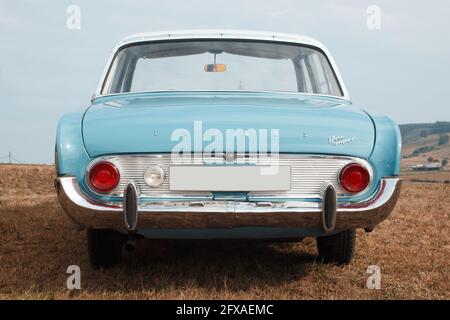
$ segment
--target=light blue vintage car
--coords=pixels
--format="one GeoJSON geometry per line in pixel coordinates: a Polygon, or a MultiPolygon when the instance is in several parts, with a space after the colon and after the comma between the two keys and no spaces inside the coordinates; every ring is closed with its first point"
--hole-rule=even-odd
{"type": "Polygon", "coordinates": [[[309,236],[316,237],[319,256],[323,261],[345,264],[351,261],[355,247],[355,228],[370,231],[392,212],[400,191],[399,169],[401,140],[398,127],[389,117],[369,114],[353,104],[332,57],[320,42],[307,37],[284,34],[242,31],[206,30],[139,34],[128,37],[115,47],[89,107],[85,111],[65,115],[58,124],[56,139],[57,193],[61,204],[68,216],[79,226],[87,229],[88,250],[93,267],[109,267],[119,262],[124,244],[141,237],[171,239],[245,238],[250,239],[299,239],[309,236]]]}

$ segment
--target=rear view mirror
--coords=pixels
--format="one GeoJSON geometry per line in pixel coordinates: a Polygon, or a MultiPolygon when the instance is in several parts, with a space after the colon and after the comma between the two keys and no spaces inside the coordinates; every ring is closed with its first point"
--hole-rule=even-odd
{"type": "Polygon", "coordinates": [[[204,65],[204,71],[207,72],[225,72],[227,68],[226,69],[226,64],[208,64],[204,65]]]}

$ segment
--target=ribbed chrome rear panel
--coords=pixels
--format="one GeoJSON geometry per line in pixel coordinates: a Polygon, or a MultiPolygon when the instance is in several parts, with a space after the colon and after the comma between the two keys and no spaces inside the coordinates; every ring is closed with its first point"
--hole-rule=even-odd
{"type": "MultiPolygon", "coordinates": [[[[305,155],[279,154],[279,158],[267,157],[259,158],[255,156],[248,156],[244,159],[238,159],[236,165],[279,165],[291,167],[291,190],[274,192],[249,192],[249,198],[319,198],[324,182],[331,182],[335,187],[338,195],[347,195],[339,183],[339,171],[350,162],[358,162],[364,164],[371,172],[369,163],[361,159],[348,157],[305,155]]],[[[108,195],[115,196],[122,196],[126,184],[133,181],[140,191],[140,197],[160,197],[183,198],[187,197],[202,198],[212,198],[212,192],[191,192],[169,191],[170,165],[181,165],[172,161],[170,153],[160,155],[124,155],[101,157],[94,162],[105,160],[112,162],[117,166],[120,172],[120,184],[108,195]],[[165,171],[166,177],[164,182],[159,188],[153,188],[144,183],[144,172],[151,165],[158,165],[165,171]]],[[[193,155],[190,159],[189,165],[202,165],[213,162],[215,158],[205,158],[200,155],[193,155]]]]}

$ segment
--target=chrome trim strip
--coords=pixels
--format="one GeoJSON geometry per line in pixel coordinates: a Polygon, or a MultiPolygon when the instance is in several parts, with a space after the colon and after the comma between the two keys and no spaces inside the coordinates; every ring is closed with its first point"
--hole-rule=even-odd
{"type": "MultiPolygon", "coordinates": [[[[191,206],[189,200],[179,202],[147,203],[138,205],[139,219],[138,228],[175,229],[204,228],[266,227],[295,227],[322,228],[322,207],[321,203],[301,202],[273,202],[271,206],[258,207],[257,202],[213,201],[204,201],[202,206],[191,206]]],[[[123,228],[123,207],[96,202],[86,196],[82,191],[75,177],[60,177],[55,180],[56,189],[61,205],[69,217],[78,225],[91,228],[112,228],[119,229],[123,228]]],[[[383,178],[378,190],[372,199],[361,203],[352,203],[340,204],[337,209],[336,230],[341,230],[351,228],[372,228],[388,217],[394,207],[400,193],[401,179],[395,178],[383,178]]]]}
{"type": "Polygon", "coordinates": [[[210,94],[219,93],[260,93],[273,94],[294,95],[318,97],[330,98],[337,99],[341,99],[347,103],[350,101],[349,98],[324,94],[300,92],[277,91],[261,90],[257,91],[251,90],[218,90],[220,89],[212,90],[164,90],[144,91],[122,92],[117,93],[105,94],[98,96],[91,96],[91,102],[93,102],[97,99],[117,96],[119,98],[124,98],[128,95],[141,94],[150,94],[173,93],[212,93],[210,94]]]}

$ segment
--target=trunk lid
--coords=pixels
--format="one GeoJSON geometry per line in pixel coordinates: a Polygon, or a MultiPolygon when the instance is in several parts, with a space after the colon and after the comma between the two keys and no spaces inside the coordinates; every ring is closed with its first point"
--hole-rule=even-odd
{"type": "MultiPolygon", "coordinates": [[[[172,92],[156,93],[124,94],[97,98],[86,112],[83,121],[83,136],[87,152],[91,157],[112,154],[149,153],[162,153],[171,152],[175,145],[180,143],[180,138],[171,137],[174,132],[179,133],[187,130],[191,137],[181,138],[191,140],[190,146],[191,152],[201,152],[211,141],[202,141],[202,135],[209,129],[216,129],[222,133],[224,150],[226,145],[226,129],[254,129],[259,134],[267,129],[268,139],[268,151],[271,150],[271,130],[279,129],[279,153],[297,153],[343,155],[354,156],[367,159],[371,154],[375,138],[372,120],[365,112],[343,99],[321,96],[275,93],[250,93],[172,92]],[[196,133],[200,138],[200,144],[193,141],[196,133]]],[[[246,151],[250,148],[246,142],[246,151]]]]}

